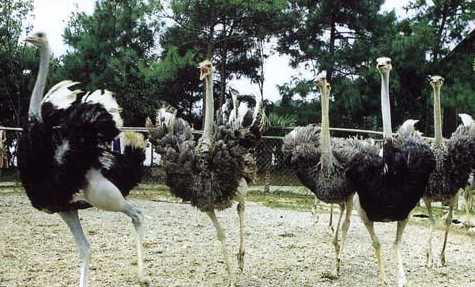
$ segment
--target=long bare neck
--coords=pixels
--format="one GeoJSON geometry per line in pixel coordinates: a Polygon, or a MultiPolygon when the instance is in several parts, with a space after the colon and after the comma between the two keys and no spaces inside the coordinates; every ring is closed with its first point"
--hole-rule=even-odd
{"type": "Polygon", "coordinates": [[[382,110],[383,130],[383,136],[386,140],[386,138],[391,138],[392,136],[391,115],[389,95],[389,71],[386,72],[381,74],[381,78],[382,82],[381,87],[381,100],[382,110]]]}
{"type": "Polygon", "coordinates": [[[322,170],[330,171],[333,166],[332,157],[331,145],[331,141],[329,125],[329,98],[330,90],[323,88],[321,91],[321,127],[320,140],[321,160],[321,164],[322,170]]]}
{"type": "Polygon", "coordinates": [[[41,115],[41,101],[43,97],[46,83],[49,65],[49,49],[48,45],[45,45],[40,48],[40,61],[39,70],[33,91],[30,99],[29,108],[29,119],[35,118],[40,121],[42,120],[41,115]]]}
{"type": "Polygon", "coordinates": [[[211,71],[206,77],[205,83],[206,87],[205,98],[205,117],[204,126],[203,139],[210,141],[212,137],[214,120],[214,107],[213,84],[213,74],[211,71]]]}
{"type": "Polygon", "coordinates": [[[442,136],[442,113],[441,109],[440,90],[440,86],[436,86],[433,88],[434,94],[434,130],[435,144],[442,144],[443,139],[442,136]]]}

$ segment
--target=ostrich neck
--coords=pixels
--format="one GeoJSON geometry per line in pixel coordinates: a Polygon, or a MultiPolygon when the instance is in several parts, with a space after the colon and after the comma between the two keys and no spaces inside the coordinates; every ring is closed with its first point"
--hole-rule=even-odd
{"type": "Polygon", "coordinates": [[[209,143],[210,143],[212,136],[212,132],[214,120],[214,107],[213,84],[213,76],[211,71],[207,76],[205,82],[206,87],[205,98],[205,116],[203,136],[203,140],[209,143]]]}
{"type": "Polygon", "coordinates": [[[29,108],[29,119],[36,118],[41,121],[41,101],[44,93],[47,77],[48,71],[49,53],[49,49],[48,44],[40,48],[40,61],[39,70],[36,82],[30,99],[29,108]]]}
{"type": "Polygon", "coordinates": [[[326,89],[321,91],[321,111],[322,115],[321,122],[320,145],[321,153],[321,166],[323,171],[329,171],[332,167],[331,137],[330,138],[329,121],[329,93],[326,89]]]}
{"type": "Polygon", "coordinates": [[[383,136],[386,140],[386,138],[391,138],[392,136],[391,115],[389,95],[389,71],[385,72],[381,75],[382,84],[381,87],[381,96],[382,110],[383,132],[383,136]]]}
{"type": "Polygon", "coordinates": [[[434,90],[434,128],[435,144],[442,144],[442,113],[441,109],[440,92],[440,87],[435,87],[434,90]]]}

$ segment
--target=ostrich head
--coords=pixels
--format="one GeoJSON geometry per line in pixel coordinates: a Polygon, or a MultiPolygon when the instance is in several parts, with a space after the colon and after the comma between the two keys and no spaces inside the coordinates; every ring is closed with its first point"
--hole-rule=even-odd
{"type": "Polygon", "coordinates": [[[32,35],[27,37],[25,40],[25,41],[34,45],[37,47],[44,47],[48,45],[48,40],[46,34],[42,32],[37,32],[32,35]]]}
{"type": "Polygon", "coordinates": [[[443,77],[436,75],[432,76],[429,76],[429,82],[431,86],[435,89],[437,88],[440,89],[444,83],[445,79],[443,77]]]}
{"type": "Polygon", "coordinates": [[[379,71],[382,74],[384,74],[391,71],[392,69],[391,59],[387,57],[381,57],[376,59],[378,72],[379,71]]]}
{"type": "Polygon", "coordinates": [[[201,62],[198,67],[200,70],[200,80],[204,80],[208,75],[210,75],[213,69],[213,65],[212,64],[209,60],[204,60],[206,61],[201,62]]]}
{"type": "Polygon", "coordinates": [[[323,71],[317,75],[315,79],[316,86],[318,87],[322,94],[325,93],[325,95],[329,92],[331,88],[329,82],[326,80],[327,76],[327,72],[325,71],[323,71]]]}

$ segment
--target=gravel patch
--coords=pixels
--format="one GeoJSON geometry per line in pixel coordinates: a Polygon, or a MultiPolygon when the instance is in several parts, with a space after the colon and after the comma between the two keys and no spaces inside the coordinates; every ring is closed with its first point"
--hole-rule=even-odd
{"type": "MultiPolygon", "coordinates": [[[[334,253],[331,234],[326,226],[328,214],[320,215],[320,223],[314,225],[311,213],[269,208],[253,203],[248,203],[246,211],[248,224],[245,272],[238,276],[236,256],[239,243],[239,222],[235,207],[217,214],[226,231],[228,250],[237,283],[243,286],[377,286],[377,269],[368,233],[357,216],[353,216],[345,252],[342,258],[341,277],[334,280],[324,275],[334,270],[334,253]]],[[[12,193],[0,196],[0,287],[27,286],[78,286],[79,261],[74,242],[68,228],[57,215],[50,215],[34,210],[25,195],[12,193]]],[[[216,239],[214,228],[206,215],[188,205],[135,199],[130,200],[143,208],[146,215],[146,268],[152,280],[152,286],[224,286],[226,276],[219,243],[216,239]]],[[[79,212],[92,248],[90,286],[139,286],[135,277],[136,267],[135,236],[132,225],[126,215],[89,209],[79,212]]],[[[403,237],[402,252],[408,279],[412,286],[448,286],[475,287],[475,238],[460,232],[450,234],[447,250],[448,267],[425,268],[425,248],[429,229],[421,225],[409,224],[403,237]]],[[[390,286],[396,286],[397,269],[392,250],[396,228],[394,224],[376,224],[376,231],[381,241],[390,286]]],[[[440,251],[443,233],[436,229],[433,245],[436,254],[440,251]]]]}

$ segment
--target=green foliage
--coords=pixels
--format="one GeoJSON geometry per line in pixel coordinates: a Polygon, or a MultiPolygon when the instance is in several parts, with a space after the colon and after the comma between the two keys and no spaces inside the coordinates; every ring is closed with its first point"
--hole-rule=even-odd
{"type": "Polygon", "coordinates": [[[22,72],[26,70],[35,71],[35,64],[34,49],[26,46],[24,42],[20,41],[20,38],[25,29],[30,30],[29,22],[26,21],[31,15],[33,1],[7,0],[0,2],[0,125],[5,125],[16,126],[21,125],[26,115],[28,102],[32,84],[30,80],[31,75],[22,72]]]}
{"type": "Polygon", "coordinates": [[[149,69],[154,60],[155,37],[161,24],[157,20],[157,14],[160,7],[159,1],[128,0],[126,1],[97,1],[94,12],[91,16],[84,13],[74,13],[64,33],[65,42],[74,49],[64,56],[64,76],[85,84],[88,90],[103,89],[108,89],[114,92],[120,104],[123,108],[123,114],[126,124],[143,126],[146,115],[151,113],[157,105],[158,98],[149,83],[155,76],[149,69]]]}
{"type": "Polygon", "coordinates": [[[297,116],[293,114],[282,114],[270,113],[266,118],[267,124],[266,122],[266,126],[271,127],[292,127],[296,126],[297,122],[297,116]]]}
{"type": "MultiPolygon", "coordinates": [[[[291,27],[280,34],[278,51],[290,55],[292,66],[303,66],[312,71],[326,70],[331,83],[334,101],[331,105],[331,126],[338,126],[377,129],[381,128],[380,103],[380,84],[379,75],[374,66],[375,59],[383,55],[393,58],[393,70],[391,74],[391,101],[393,125],[398,127],[405,119],[412,118],[421,120],[419,126],[429,136],[432,132],[432,115],[431,90],[426,81],[427,75],[439,73],[446,77],[446,85],[443,90],[451,95],[443,103],[447,107],[445,129],[452,132],[455,127],[455,110],[474,113],[473,107],[475,103],[473,84],[466,59],[441,61],[448,55],[450,44],[461,40],[466,35],[467,20],[474,19],[474,10],[469,9],[469,1],[452,1],[444,0],[429,2],[422,0],[412,1],[408,7],[408,14],[416,16],[398,21],[393,13],[382,14],[378,12],[383,1],[310,1],[291,0],[289,8],[281,21],[291,27]]],[[[281,105],[290,107],[296,104],[294,97],[298,95],[304,98],[315,89],[310,79],[293,79],[279,87],[282,97],[281,105]]]]}
{"type": "MultiPolygon", "coordinates": [[[[256,82],[262,77],[259,72],[262,59],[258,47],[259,42],[269,38],[276,28],[274,20],[286,6],[286,0],[267,0],[261,1],[237,0],[171,0],[170,7],[174,24],[162,37],[160,42],[167,56],[169,48],[176,49],[181,57],[185,57],[186,53],[191,50],[197,63],[207,58],[213,61],[219,81],[215,84],[216,89],[217,105],[222,104],[226,95],[228,80],[245,76],[256,82]]],[[[200,83],[193,87],[193,92],[201,93],[200,83]]],[[[182,71],[183,74],[190,74],[191,71],[182,71]]]]}
{"type": "MultiPolygon", "coordinates": [[[[446,78],[443,94],[445,136],[454,129],[457,122],[456,114],[462,112],[475,114],[475,61],[472,50],[464,48],[452,52],[454,44],[467,37],[469,24],[475,17],[472,1],[454,0],[411,0],[407,6],[409,16],[397,20],[394,12],[380,13],[382,0],[347,1],[267,0],[169,0],[164,8],[158,0],[135,0],[113,1],[97,0],[93,14],[73,13],[64,34],[64,40],[71,48],[63,58],[51,60],[48,86],[64,79],[80,81],[86,90],[107,89],[116,92],[127,125],[142,125],[146,116],[153,114],[160,101],[166,101],[177,108],[180,115],[195,123],[199,122],[199,103],[203,97],[203,83],[199,80],[197,64],[208,57],[215,65],[215,102],[218,106],[229,94],[228,81],[245,76],[258,85],[262,91],[265,78],[263,64],[269,55],[264,47],[271,39],[279,41],[275,52],[290,55],[290,65],[302,67],[313,73],[326,69],[332,87],[330,118],[331,126],[381,129],[380,102],[380,77],[375,68],[375,58],[386,55],[393,59],[393,70],[391,74],[391,99],[393,126],[397,126],[408,118],[420,119],[419,127],[428,135],[432,134],[432,107],[431,90],[425,79],[430,74],[440,74],[446,78]]],[[[25,119],[29,97],[37,72],[38,55],[36,50],[19,41],[21,35],[28,31],[33,1],[5,0],[0,3],[0,125],[19,125],[25,119]]],[[[267,106],[268,122],[273,126],[289,126],[320,122],[320,101],[312,78],[293,77],[288,83],[280,83],[278,87],[282,98],[279,102],[267,106]]],[[[474,32],[469,35],[473,43],[474,32]]]]}

